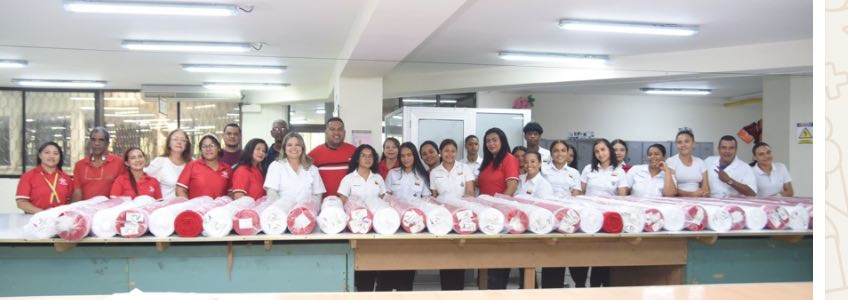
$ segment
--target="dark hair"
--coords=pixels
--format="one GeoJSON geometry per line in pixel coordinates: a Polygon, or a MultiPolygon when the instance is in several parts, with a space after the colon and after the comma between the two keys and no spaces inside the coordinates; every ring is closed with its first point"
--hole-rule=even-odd
{"type": "Polygon", "coordinates": [[[514,147],[511,152],[515,156],[517,151],[521,151],[525,152],[525,155],[528,151],[528,149],[526,147],[522,146],[519,145],[519,146],[514,147]]]}
{"type": "Polygon", "coordinates": [[[89,138],[91,138],[94,133],[99,132],[103,133],[104,135],[105,141],[107,144],[110,143],[110,134],[107,128],[101,126],[97,126],[91,130],[89,134],[89,138]]]}
{"type": "Polygon", "coordinates": [[[695,136],[694,138],[694,133],[690,130],[682,130],[677,133],[675,140],[680,136],[682,135],[686,135],[690,136],[690,137],[694,142],[695,136]]]}
{"type": "Polygon", "coordinates": [[[764,142],[756,142],[752,148],[752,154],[754,157],[753,161],[749,164],[749,165],[753,167],[754,166],[757,164],[756,157],[756,152],[758,148],[763,147],[770,147],[770,145],[764,142]]]}
{"type": "Polygon", "coordinates": [[[139,194],[138,190],[138,186],[134,176],[132,175],[131,170],[131,169],[128,164],[129,160],[129,155],[131,151],[136,150],[140,151],[145,158],[146,158],[146,154],[140,148],[136,147],[129,147],[124,153],[123,158],[126,163],[127,163],[126,168],[128,172],[130,184],[135,194],[137,195],[139,194]]]}
{"type": "Polygon", "coordinates": [[[440,143],[439,148],[438,148],[440,152],[442,152],[446,146],[451,145],[458,149],[458,146],[456,142],[452,139],[445,139],[440,143]]]}
{"type": "MultiPolygon", "coordinates": [[[[425,186],[429,186],[429,173],[424,166],[421,160],[414,144],[410,142],[405,142],[399,146],[399,154],[402,149],[409,149],[413,157],[413,172],[416,178],[422,177],[425,184],[425,186]]],[[[401,170],[403,171],[404,166],[401,162],[401,170]]]]}
{"type": "Polygon", "coordinates": [[[39,154],[48,146],[53,146],[57,148],[59,152],[59,160],[57,166],[58,169],[61,170],[63,166],[64,162],[64,154],[63,150],[60,145],[56,143],[51,141],[52,142],[47,142],[42,144],[37,150],[36,159],[37,165],[41,165],[42,164],[42,160],[41,159],[38,155],[39,154]]]}
{"type": "Polygon", "coordinates": [[[342,119],[338,117],[332,117],[328,119],[327,120],[325,123],[325,127],[329,125],[329,123],[336,121],[342,123],[343,126],[344,124],[344,123],[342,119]]]}
{"type": "Polygon", "coordinates": [[[202,157],[202,149],[203,141],[207,139],[210,139],[217,147],[219,151],[218,152],[218,158],[221,158],[223,154],[222,151],[220,142],[216,136],[211,134],[205,134],[200,140],[198,144],[199,151],[201,152],[201,159],[202,157]]]}
{"type": "Polygon", "coordinates": [[[472,134],[473,135],[469,135],[464,139],[464,143],[468,144],[469,140],[473,138],[478,140],[479,143],[479,140],[477,136],[472,134]]]}
{"type": "Polygon", "coordinates": [[[262,139],[258,138],[254,138],[249,141],[245,146],[241,153],[241,154],[237,163],[238,166],[235,168],[241,167],[245,167],[249,168],[253,167],[253,153],[259,144],[265,145],[267,154],[268,147],[267,143],[262,139]]]}
{"type": "Polygon", "coordinates": [[[599,144],[604,144],[608,149],[609,154],[610,158],[610,165],[614,168],[618,167],[619,163],[613,151],[612,144],[607,140],[603,138],[595,140],[592,147],[593,151],[591,165],[592,171],[599,171],[600,162],[594,152],[595,147],[599,144]]]}
{"type": "MultiPolygon", "coordinates": [[[[350,159],[348,170],[348,174],[355,171],[359,168],[359,159],[363,151],[367,149],[371,151],[373,157],[376,155],[376,151],[373,147],[368,144],[363,144],[358,146],[350,159]]],[[[375,174],[379,174],[378,164],[375,159],[370,168],[370,171],[375,174]]]]}
{"type": "Polygon", "coordinates": [[[165,157],[169,157],[171,153],[170,144],[171,146],[171,139],[175,133],[180,132],[185,136],[186,140],[186,145],[182,155],[184,162],[190,162],[192,159],[192,145],[188,134],[184,131],[178,128],[172,131],[168,134],[164,152],[161,156],[165,157]]]}
{"type": "Polygon", "coordinates": [[[225,132],[227,128],[232,127],[239,129],[239,132],[241,132],[241,129],[239,125],[235,123],[230,123],[226,125],[225,125],[223,129],[225,132]]]}
{"type": "Polygon", "coordinates": [[[719,145],[721,142],[722,141],[733,141],[736,146],[738,146],[738,142],[737,142],[736,138],[730,135],[725,135],[721,137],[719,141],[719,145]]]}
{"type": "Polygon", "coordinates": [[[561,144],[565,146],[567,151],[570,146],[563,140],[554,140],[550,145],[548,150],[552,152],[553,152],[553,149],[556,144],[561,144]]]}
{"type": "Polygon", "coordinates": [[[535,151],[527,151],[525,154],[525,158],[526,160],[526,155],[531,154],[531,155],[535,155],[540,162],[542,161],[541,154],[539,152],[535,151]]]}
{"type": "Polygon", "coordinates": [[[626,155],[629,151],[629,150],[628,146],[626,142],[620,139],[616,139],[612,141],[611,140],[611,145],[614,146],[617,144],[621,144],[625,149],[625,153],[626,155]]]}
{"type": "Polygon", "coordinates": [[[487,148],[484,152],[484,158],[481,164],[479,169],[481,172],[491,163],[494,168],[498,168],[506,155],[510,152],[510,148],[509,143],[505,134],[500,128],[494,127],[486,131],[484,135],[484,139],[488,135],[493,133],[497,135],[500,141],[501,146],[497,153],[497,156],[494,156],[487,148]]]}
{"type": "Polygon", "coordinates": [[[574,156],[572,162],[568,165],[571,167],[575,169],[577,168],[577,157],[578,153],[577,152],[577,148],[570,144],[566,143],[568,150],[570,150],[574,152],[574,156]]]}
{"type": "MultiPolygon", "coordinates": [[[[400,142],[396,138],[390,137],[386,139],[383,144],[383,148],[385,149],[385,147],[386,143],[391,142],[393,142],[398,149],[400,146],[400,142]]],[[[384,161],[386,159],[385,152],[382,152],[381,155],[380,161],[384,161]]]]}
{"type": "Polygon", "coordinates": [[[440,149],[437,144],[434,141],[428,140],[421,144],[419,148],[419,152],[423,152],[423,149],[425,145],[429,145],[433,147],[436,150],[437,154],[440,153],[440,149]]]}
{"type": "Polygon", "coordinates": [[[666,156],[666,148],[661,144],[651,144],[647,149],[646,154],[652,148],[656,148],[660,151],[663,156],[666,156]]]}
{"type": "Polygon", "coordinates": [[[529,132],[533,132],[533,131],[537,132],[541,135],[543,133],[543,129],[542,127],[539,123],[535,122],[528,122],[523,128],[523,133],[527,134],[529,132]]]}

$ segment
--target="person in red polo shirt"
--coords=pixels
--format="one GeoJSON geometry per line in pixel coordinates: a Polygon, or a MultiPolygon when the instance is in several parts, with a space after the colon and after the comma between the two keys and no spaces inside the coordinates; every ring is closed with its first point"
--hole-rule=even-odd
{"type": "Polygon", "coordinates": [[[348,174],[348,167],[351,157],[356,149],[353,145],[344,142],[345,136],[345,130],[344,123],[341,118],[333,117],[326,121],[325,138],[325,144],[317,146],[308,154],[312,159],[314,164],[318,169],[326,190],[323,196],[324,197],[337,195],[338,188],[342,180],[348,174]]]}
{"type": "Polygon", "coordinates": [[[235,168],[231,186],[234,201],[244,196],[248,196],[256,200],[266,195],[263,185],[265,180],[261,169],[261,164],[265,158],[268,147],[264,140],[256,138],[251,140],[247,143],[235,168]]]}
{"type": "Polygon", "coordinates": [[[110,142],[110,135],[108,131],[105,127],[95,127],[90,133],[89,137],[90,155],[86,156],[75,164],[73,172],[74,177],[74,191],[71,198],[71,202],[90,199],[96,196],[109,196],[113,182],[119,176],[127,172],[122,158],[109,152],[108,149],[110,142]]]}
{"type": "Polygon", "coordinates": [[[132,147],[126,150],[123,158],[128,172],[118,177],[113,184],[110,194],[111,197],[129,197],[133,198],[143,195],[152,197],[153,199],[162,200],[162,193],[159,181],[155,178],[146,174],[143,169],[147,164],[147,158],[144,152],[139,147],[132,147]]]}
{"type": "Polygon", "coordinates": [[[201,159],[194,160],[187,164],[180,176],[177,182],[177,189],[176,193],[177,197],[186,197],[190,199],[202,196],[207,196],[215,198],[227,195],[229,189],[232,170],[229,165],[221,161],[222,151],[221,145],[218,139],[213,135],[204,135],[200,141],[199,146],[201,153],[201,159]]]}
{"type": "Polygon", "coordinates": [[[33,214],[49,208],[55,207],[66,204],[70,199],[73,189],[71,177],[62,171],[63,161],[63,152],[60,146],[54,142],[48,142],[43,144],[38,148],[37,161],[37,166],[33,169],[25,173],[21,176],[17,187],[16,196],[16,203],[18,208],[29,214],[33,214]]]}

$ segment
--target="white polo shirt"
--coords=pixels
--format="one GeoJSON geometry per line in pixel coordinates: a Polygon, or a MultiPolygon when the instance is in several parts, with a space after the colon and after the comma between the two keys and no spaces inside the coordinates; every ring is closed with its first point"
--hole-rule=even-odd
{"type": "Polygon", "coordinates": [[[520,183],[518,188],[515,193],[516,197],[531,197],[535,198],[548,199],[553,196],[553,190],[550,184],[541,173],[540,173],[528,181],[527,174],[520,175],[520,183]]]}
{"type": "Polygon", "coordinates": [[[562,169],[557,169],[553,163],[548,163],[543,165],[541,170],[542,174],[552,187],[554,197],[563,198],[571,196],[573,190],[579,191],[582,189],[580,180],[581,176],[579,171],[566,165],[564,165],[562,169]]]}
{"type": "Polygon", "coordinates": [[[281,197],[293,197],[296,199],[303,199],[312,195],[320,195],[326,192],[326,190],[317,168],[312,164],[306,170],[302,165],[298,166],[298,170],[296,172],[289,163],[287,159],[282,160],[275,160],[269,166],[263,187],[267,189],[276,189],[281,197]]]}
{"type": "MultiPolygon", "coordinates": [[[[711,197],[718,198],[733,196],[739,196],[740,194],[737,190],[725,183],[719,180],[717,171],[719,167],[720,156],[711,156],[704,161],[707,168],[708,179],[710,186],[711,197]]],[[[749,165],[735,157],[733,162],[725,168],[725,172],[735,181],[748,186],[754,191],[757,192],[757,185],[754,173],[749,165]]]]}
{"type": "Polygon", "coordinates": [[[757,186],[757,196],[773,196],[778,195],[783,192],[783,185],[792,181],[789,171],[783,163],[772,163],[772,170],[770,174],[766,174],[759,166],[759,163],[752,167],[752,169],[756,178],[757,186]]]}
{"type": "Polygon", "coordinates": [[[626,173],[621,166],[616,167],[610,166],[604,170],[599,167],[598,171],[593,171],[591,164],[585,166],[581,174],[581,183],[585,183],[588,184],[584,195],[591,196],[614,196],[618,195],[618,188],[623,187],[628,187],[626,173]]]}
{"type": "Polygon", "coordinates": [[[341,182],[337,193],[349,197],[355,196],[361,199],[375,198],[379,198],[386,193],[386,186],[382,177],[378,174],[370,172],[367,178],[364,178],[359,175],[357,171],[353,171],[344,177],[341,182]]]}
{"type": "Polygon", "coordinates": [[[419,176],[414,172],[405,172],[401,166],[388,171],[386,178],[386,190],[398,198],[405,199],[419,198],[431,195],[430,189],[423,178],[419,176]]]}
{"type": "Polygon", "coordinates": [[[539,151],[538,152],[540,153],[542,160],[542,164],[546,164],[551,162],[551,155],[549,150],[541,147],[539,147],[539,151]]]}
{"type": "Polygon", "coordinates": [[[701,182],[703,181],[703,173],[707,171],[706,165],[702,159],[692,155],[692,163],[690,166],[686,166],[680,159],[678,154],[667,159],[666,163],[671,169],[675,170],[675,176],[680,190],[688,192],[694,192],[699,190],[701,186],[701,182]]]}
{"type": "MultiPolygon", "coordinates": [[[[633,166],[627,173],[628,183],[631,189],[631,195],[646,197],[659,197],[663,196],[663,190],[665,183],[665,172],[661,170],[656,176],[651,176],[650,170],[647,164],[633,166]]],[[[672,180],[676,183],[673,175],[672,180]]]]}
{"type": "Polygon", "coordinates": [[[436,191],[439,195],[439,197],[447,197],[451,199],[457,199],[464,196],[466,184],[475,180],[475,176],[468,164],[460,163],[455,163],[451,170],[449,172],[444,166],[444,162],[430,172],[430,179],[431,189],[436,191]]]}
{"type": "Polygon", "coordinates": [[[473,177],[474,175],[474,180],[476,180],[479,175],[480,171],[479,169],[482,163],[483,159],[480,155],[479,155],[475,161],[468,161],[467,159],[463,160],[463,164],[467,165],[472,172],[473,177]]]}

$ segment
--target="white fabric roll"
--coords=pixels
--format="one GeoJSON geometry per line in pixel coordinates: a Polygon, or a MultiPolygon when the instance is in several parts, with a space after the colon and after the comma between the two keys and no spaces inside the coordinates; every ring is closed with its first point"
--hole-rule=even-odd
{"type": "Polygon", "coordinates": [[[119,213],[125,210],[135,208],[155,202],[156,200],[148,196],[139,196],[133,200],[127,201],[120,205],[99,211],[94,214],[92,226],[92,233],[96,236],[102,238],[106,238],[115,236],[118,233],[116,227],[116,220],[119,213]]]}
{"type": "Polygon", "coordinates": [[[213,198],[206,196],[202,196],[191,199],[187,201],[163,207],[156,210],[150,214],[150,221],[149,230],[155,237],[166,237],[171,236],[174,232],[174,221],[177,215],[178,214],[185,210],[200,206],[202,203],[215,200],[213,198]]]}
{"type": "MultiPolygon", "coordinates": [[[[532,232],[538,234],[547,234],[554,230],[554,216],[552,212],[546,209],[530,204],[519,202],[515,200],[509,200],[497,197],[493,197],[485,195],[478,196],[478,198],[514,207],[523,210],[528,216],[528,229],[532,232]]],[[[504,195],[499,195],[503,197],[509,197],[504,195]]]]}
{"type": "Polygon", "coordinates": [[[760,230],[764,229],[768,220],[765,212],[762,207],[744,206],[740,206],[745,213],[745,220],[746,228],[753,230],[760,230]]]}
{"type": "Polygon", "coordinates": [[[503,233],[506,229],[506,218],[500,210],[478,203],[458,199],[440,198],[435,199],[435,201],[447,204],[472,210],[473,212],[477,214],[478,222],[478,229],[485,234],[493,235],[503,233]]]}
{"type": "Polygon", "coordinates": [[[274,201],[271,205],[264,209],[260,215],[260,221],[263,232],[268,235],[279,235],[284,233],[287,228],[287,224],[288,214],[291,209],[296,203],[289,198],[284,197],[274,201]]]}
{"type": "Polygon", "coordinates": [[[244,196],[223,206],[217,207],[211,210],[204,215],[202,235],[210,237],[222,237],[230,234],[232,230],[234,214],[238,211],[250,207],[255,201],[252,197],[244,196]]]}
{"type": "Polygon", "coordinates": [[[32,216],[29,221],[22,229],[22,231],[25,237],[33,239],[46,239],[54,237],[59,232],[56,228],[56,220],[61,213],[83,206],[98,204],[109,199],[108,197],[99,196],[86,200],[51,208],[37,213],[32,216]]]}
{"type": "Polygon", "coordinates": [[[707,223],[707,227],[712,230],[718,232],[727,232],[731,230],[733,221],[729,211],[722,207],[710,205],[702,205],[707,212],[708,221],[707,223]]]}
{"type": "Polygon", "coordinates": [[[662,212],[664,220],[664,224],[663,228],[668,231],[674,232],[678,232],[684,230],[685,226],[685,212],[682,207],[669,205],[658,205],[658,209],[662,212]]]}
{"type": "Polygon", "coordinates": [[[344,210],[344,206],[341,200],[335,196],[329,196],[324,199],[317,219],[318,226],[322,232],[329,234],[337,234],[343,232],[348,221],[348,217],[344,210]]]}
{"type": "Polygon", "coordinates": [[[373,224],[374,231],[379,234],[388,235],[396,233],[400,226],[400,217],[396,210],[390,206],[386,202],[379,198],[373,197],[375,198],[368,198],[364,199],[365,203],[368,208],[374,215],[373,224]]]}

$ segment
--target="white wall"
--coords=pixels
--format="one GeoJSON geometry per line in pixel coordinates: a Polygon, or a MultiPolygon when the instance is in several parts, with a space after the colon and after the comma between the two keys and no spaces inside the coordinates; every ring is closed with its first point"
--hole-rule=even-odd
{"type": "MultiPolygon", "coordinates": [[[[763,79],[764,97],[763,114],[764,126],[763,141],[771,145],[774,156],[774,161],[785,163],[790,170],[796,195],[803,196],[812,196],[812,179],[813,175],[812,158],[812,145],[806,144],[798,144],[796,124],[804,122],[812,122],[813,118],[812,109],[812,76],[770,76],[763,79]]],[[[813,124],[818,125],[821,129],[821,124],[813,124]]]]}
{"type": "Polygon", "coordinates": [[[346,142],[352,142],[352,130],[371,130],[371,145],[378,149],[382,146],[382,113],[383,83],[382,78],[376,77],[362,78],[342,77],[338,80],[334,94],[334,104],[338,105],[339,109],[339,116],[345,121],[346,135],[346,142]]]}
{"type": "Polygon", "coordinates": [[[482,108],[512,108],[512,104],[514,100],[518,97],[523,96],[527,96],[527,94],[522,94],[510,92],[490,91],[481,91],[477,93],[477,107],[482,108]]]}
{"type": "Polygon", "coordinates": [[[18,179],[12,179],[0,178],[0,199],[4,199],[0,203],[0,213],[23,213],[16,206],[15,194],[17,187],[18,179]]]}
{"type": "Polygon", "coordinates": [[[261,112],[255,113],[242,112],[242,145],[246,144],[251,138],[263,138],[268,144],[273,143],[273,139],[270,134],[273,121],[280,119],[288,120],[287,109],[287,105],[277,104],[261,104],[261,112]]]}

